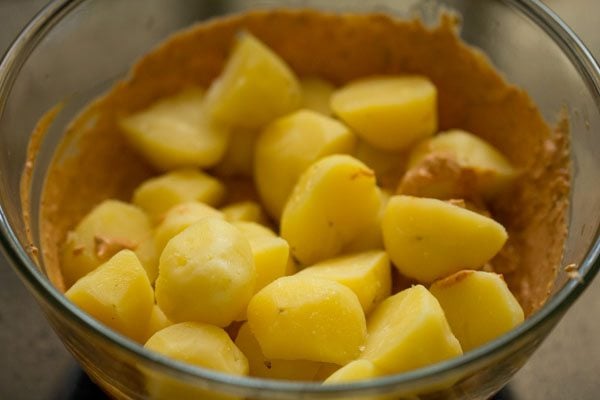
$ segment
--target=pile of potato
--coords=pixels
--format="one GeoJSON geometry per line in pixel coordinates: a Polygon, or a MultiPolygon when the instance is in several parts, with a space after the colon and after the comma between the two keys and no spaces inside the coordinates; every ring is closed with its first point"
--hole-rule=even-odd
{"type": "Polygon", "coordinates": [[[157,352],[188,363],[226,373],[276,379],[335,382],[365,379],[403,372],[455,357],[503,334],[524,320],[523,312],[500,275],[490,272],[489,263],[508,239],[504,227],[491,218],[485,203],[509,187],[517,173],[502,154],[473,134],[459,130],[437,133],[436,87],[424,76],[372,76],[339,87],[317,78],[298,79],[284,61],[247,32],[239,36],[223,72],[208,89],[188,88],[120,121],[120,127],[132,146],[163,174],[140,184],[129,203],[108,199],[93,209],[68,236],[61,250],[62,270],[68,299],[106,325],[157,352]],[[234,176],[252,181],[259,197],[222,205],[235,186],[226,187],[221,179],[234,176]],[[413,283],[399,290],[401,280],[413,283]]]}

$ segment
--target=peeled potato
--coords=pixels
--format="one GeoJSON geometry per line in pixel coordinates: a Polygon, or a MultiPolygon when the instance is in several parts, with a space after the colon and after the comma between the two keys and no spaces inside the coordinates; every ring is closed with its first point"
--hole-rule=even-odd
{"type": "Polygon", "coordinates": [[[207,94],[207,105],[214,119],[228,125],[253,129],[260,128],[274,119],[299,108],[301,99],[301,92],[299,84],[293,72],[279,56],[249,33],[245,32],[238,36],[232,52],[221,75],[211,86],[207,94]]]}
{"type": "Polygon", "coordinates": [[[167,327],[173,325],[173,322],[169,320],[161,309],[155,303],[154,305],[148,322],[146,338],[150,338],[152,336],[157,332],[162,330],[167,327]]]}
{"type": "Polygon", "coordinates": [[[384,248],[381,223],[387,203],[391,197],[391,195],[387,190],[379,189],[380,204],[380,208],[376,219],[371,222],[368,227],[361,231],[356,238],[349,243],[343,250],[344,253],[352,253],[361,252],[369,250],[376,250],[384,248]]]}
{"type": "Polygon", "coordinates": [[[344,285],[331,280],[298,276],[291,276],[278,279],[264,288],[252,298],[247,311],[249,325],[265,356],[271,359],[305,360],[334,363],[343,365],[358,357],[366,335],[365,317],[358,299],[354,293],[344,285]]]}
{"type": "Polygon", "coordinates": [[[380,197],[373,172],[358,160],[346,155],[334,155],[323,158],[311,165],[299,179],[282,215],[281,224],[281,236],[288,241],[293,257],[303,265],[310,265],[337,255],[366,229],[376,222],[380,207],[380,197]]]}
{"type": "Polygon", "coordinates": [[[327,260],[304,269],[298,273],[298,276],[306,276],[333,280],[346,286],[352,290],[357,296],[365,313],[369,313],[374,306],[390,295],[391,289],[391,274],[389,258],[384,251],[372,251],[349,255],[327,260]]]}
{"type": "Polygon", "coordinates": [[[368,320],[368,335],[364,351],[360,357],[370,361],[385,374],[392,374],[404,372],[430,365],[462,354],[460,344],[451,331],[443,311],[435,297],[423,286],[417,285],[403,291],[386,299],[373,311],[368,320]]]}
{"type": "Polygon", "coordinates": [[[65,294],[67,298],[84,311],[107,326],[136,341],[141,342],[148,336],[146,331],[154,303],[154,294],[146,273],[133,252],[129,250],[122,250],[106,262],[87,275],[78,280],[65,294]]]}
{"type": "Polygon", "coordinates": [[[286,360],[270,359],[264,356],[260,347],[253,335],[248,324],[244,323],[238,332],[235,343],[248,359],[250,376],[269,379],[274,379],[298,381],[312,381],[323,363],[318,362],[301,360],[286,360]]]}
{"type": "Polygon", "coordinates": [[[230,222],[244,221],[257,223],[263,225],[267,225],[268,223],[266,216],[265,216],[261,206],[256,202],[252,201],[240,201],[242,202],[233,203],[220,209],[226,220],[230,222]]]}
{"type": "Polygon", "coordinates": [[[260,131],[237,129],[232,132],[227,150],[220,161],[213,170],[216,175],[224,177],[245,177],[250,178],[253,174],[253,169],[255,149],[255,145],[260,131]]]}
{"type": "Polygon", "coordinates": [[[475,181],[472,190],[476,190],[488,198],[492,197],[496,194],[507,188],[516,176],[516,171],[505,157],[491,145],[482,139],[470,133],[460,130],[450,130],[422,142],[411,151],[408,164],[411,169],[417,166],[428,156],[434,154],[444,155],[457,163],[461,168],[470,170],[475,176],[475,181]]]}
{"type": "Polygon", "coordinates": [[[209,167],[215,165],[224,155],[229,139],[229,131],[211,121],[204,108],[204,91],[197,88],[190,88],[170,97],[162,99],[146,109],[126,117],[119,121],[120,126],[131,145],[154,166],[161,170],[168,170],[185,167],[209,167]]]}
{"type": "Polygon", "coordinates": [[[363,140],[358,140],[355,150],[354,156],[361,161],[375,172],[379,184],[386,189],[395,189],[399,181],[406,170],[407,156],[406,152],[396,152],[384,151],[374,147],[363,140]]]}
{"type": "Polygon", "coordinates": [[[403,196],[393,196],[389,201],[383,216],[382,227],[385,248],[394,264],[403,275],[424,282],[431,282],[465,268],[480,268],[500,251],[507,239],[507,233],[503,226],[492,219],[477,213],[441,200],[403,196]]]}
{"type": "Polygon", "coordinates": [[[330,106],[330,100],[332,95],[335,90],[335,86],[331,83],[323,79],[314,77],[301,78],[300,83],[302,94],[302,99],[301,108],[308,109],[326,115],[331,115],[332,113],[330,106]]]}
{"type": "Polygon", "coordinates": [[[247,240],[237,228],[219,218],[205,218],[184,230],[169,241],[162,252],[159,264],[159,274],[155,286],[157,303],[168,318],[174,322],[196,321],[208,323],[222,327],[229,325],[246,307],[254,291],[256,276],[252,251],[247,240]]]}
{"type": "Polygon", "coordinates": [[[82,219],[74,230],[69,232],[60,252],[61,270],[65,285],[69,287],[79,279],[106,261],[119,251],[123,249],[135,250],[147,238],[151,236],[151,226],[149,218],[140,208],[117,200],[105,200],[94,208],[82,219]]]}
{"type": "Polygon", "coordinates": [[[151,283],[154,283],[158,274],[158,262],[160,255],[156,245],[154,235],[152,234],[147,237],[139,244],[135,250],[135,253],[138,259],[145,270],[151,283]]]}
{"type": "Polygon", "coordinates": [[[169,209],[178,204],[193,201],[205,203],[211,206],[218,205],[225,194],[225,189],[222,183],[216,179],[198,170],[190,169],[180,169],[148,180],[144,182],[135,190],[132,202],[144,210],[152,217],[154,221],[159,221],[169,209]]]}
{"type": "Polygon", "coordinates": [[[350,362],[336,371],[323,382],[325,384],[331,384],[372,379],[382,375],[371,361],[364,359],[359,359],[350,362]]]}
{"type": "Polygon", "coordinates": [[[502,276],[494,273],[480,271],[464,270],[456,273],[444,279],[434,282],[430,288],[431,292],[438,300],[455,335],[461,344],[464,351],[469,351],[502,335],[524,321],[524,314],[520,305],[508,288],[502,276]]]}
{"type": "Polygon", "coordinates": [[[355,138],[349,129],[339,122],[333,119],[309,110],[300,110],[279,119],[270,124],[261,134],[256,145],[255,165],[254,169],[256,186],[266,211],[275,219],[279,219],[290,194],[301,174],[314,162],[323,157],[333,154],[350,153],[355,145],[355,138]]]}
{"type": "Polygon", "coordinates": [[[364,140],[374,147],[381,150],[398,151],[405,149],[419,140],[431,136],[437,129],[437,89],[426,77],[418,76],[377,76],[352,82],[336,91],[331,98],[331,109],[364,140]]]}

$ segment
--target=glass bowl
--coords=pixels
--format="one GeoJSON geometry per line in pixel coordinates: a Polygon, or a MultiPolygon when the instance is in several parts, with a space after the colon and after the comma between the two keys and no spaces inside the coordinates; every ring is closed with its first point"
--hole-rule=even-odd
{"type": "Polygon", "coordinates": [[[149,399],[149,380],[168,380],[206,391],[197,398],[308,399],[348,399],[399,398],[450,398],[485,399],[497,392],[526,361],[590,282],[599,269],[600,171],[600,70],[590,53],[568,27],[538,0],[484,1],[480,0],[364,1],[305,0],[269,1],[252,0],[208,1],[186,0],[127,2],[96,0],[60,0],[50,4],[35,17],[17,38],[0,65],[0,237],[4,250],[16,271],[36,298],[54,329],[91,378],[114,398],[149,399]],[[27,246],[29,236],[38,244],[38,208],[43,180],[53,153],[67,123],[87,103],[124,75],[136,59],[170,34],[195,22],[239,11],[268,7],[305,8],[359,12],[375,11],[403,17],[419,15],[426,23],[435,23],[440,8],[451,8],[462,15],[461,39],[483,50],[507,79],[527,90],[548,121],[553,121],[561,110],[565,109],[570,117],[572,165],[572,187],[567,236],[561,265],[576,264],[578,272],[560,270],[549,301],[521,325],[503,336],[458,358],[407,373],[363,382],[326,386],[235,377],[183,364],[158,355],[106,328],[72,305],[50,282],[36,261],[35,249],[27,246]],[[37,120],[52,107],[62,101],[63,105],[40,146],[32,178],[30,209],[21,202],[20,178],[25,164],[29,138],[37,120]],[[24,212],[31,217],[31,231],[27,227],[24,212]]]}

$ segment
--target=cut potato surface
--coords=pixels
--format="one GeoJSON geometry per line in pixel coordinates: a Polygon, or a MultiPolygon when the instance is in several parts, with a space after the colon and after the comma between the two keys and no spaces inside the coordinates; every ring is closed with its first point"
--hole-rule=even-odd
{"type": "Polygon", "coordinates": [[[479,269],[494,256],[503,246],[507,239],[507,233],[502,225],[490,218],[447,202],[435,199],[418,198],[409,196],[393,196],[389,201],[383,216],[382,227],[385,248],[391,260],[401,273],[408,277],[424,282],[431,282],[465,268],[479,269]]]}
{"type": "Polygon", "coordinates": [[[364,359],[358,359],[360,360],[355,360],[347,364],[336,371],[323,382],[325,384],[329,384],[358,381],[375,378],[382,375],[371,361],[364,359]]]}
{"type": "Polygon", "coordinates": [[[169,241],[162,252],[159,264],[159,275],[156,281],[156,297],[157,303],[168,318],[174,322],[196,321],[208,323],[223,327],[229,325],[246,307],[254,291],[256,276],[252,251],[247,240],[239,230],[220,218],[206,218],[187,228],[169,241]]]}
{"type": "Polygon", "coordinates": [[[254,175],[257,188],[266,211],[275,219],[279,220],[288,198],[301,174],[314,162],[323,157],[333,154],[351,153],[355,144],[355,137],[347,127],[333,119],[309,110],[300,110],[283,117],[270,124],[261,134],[256,145],[254,175]]]}
{"type": "Polygon", "coordinates": [[[252,222],[264,225],[268,225],[267,217],[265,216],[261,206],[257,203],[253,201],[242,201],[224,206],[221,210],[226,220],[230,222],[235,222],[239,221],[252,222]]]}
{"type": "Polygon", "coordinates": [[[281,236],[288,241],[293,257],[304,265],[310,265],[337,255],[366,229],[376,223],[380,207],[380,196],[373,172],[358,160],[348,155],[333,155],[324,158],[311,165],[300,178],[297,183],[283,213],[281,223],[281,236]]]}
{"type": "Polygon", "coordinates": [[[459,343],[451,331],[443,311],[435,297],[423,286],[417,285],[390,297],[381,303],[370,316],[368,322],[368,335],[365,348],[361,358],[369,360],[380,370],[385,374],[400,373],[419,368],[461,355],[462,351],[459,343]]]}
{"type": "Polygon", "coordinates": [[[162,330],[167,327],[173,325],[173,322],[169,320],[161,309],[158,305],[154,304],[149,320],[147,328],[147,332],[146,339],[150,338],[152,336],[157,332],[162,330]]]}
{"type": "Polygon", "coordinates": [[[331,98],[331,107],[335,114],[351,127],[360,137],[374,147],[382,150],[397,151],[405,149],[419,140],[431,136],[437,130],[437,89],[426,77],[418,76],[377,76],[352,82],[336,91],[331,98]]]}
{"type": "Polygon", "coordinates": [[[139,245],[151,235],[151,225],[148,216],[138,207],[116,200],[105,200],[93,209],[82,219],[74,230],[68,233],[67,238],[61,249],[61,265],[63,277],[66,287],[69,287],[79,279],[105,262],[122,249],[136,250],[139,245]]]}
{"type": "Polygon", "coordinates": [[[330,105],[331,96],[335,90],[335,86],[326,80],[314,77],[301,78],[300,83],[302,94],[301,108],[308,109],[326,115],[331,115],[332,113],[330,105]]]}
{"type": "Polygon", "coordinates": [[[340,257],[328,260],[318,263],[299,272],[297,276],[307,276],[333,280],[346,286],[352,290],[357,296],[365,313],[369,313],[373,307],[390,295],[391,287],[391,269],[389,259],[387,255],[384,251],[371,251],[369,252],[359,253],[340,257]]]}
{"type": "Polygon", "coordinates": [[[129,250],[122,250],[106,262],[76,282],[65,294],[67,298],[84,311],[102,323],[122,334],[138,342],[143,342],[147,336],[146,328],[150,319],[154,302],[154,294],[146,273],[133,252],[129,250]]]}
{"type": "Polygon", "coordinates": [[[465,352],[484,344],[502,335],[524,321],[524,313],[518,302],[509,290],[502,276],[494,273],[480,271],[464,270],[456,273],[446,278],[433,283],[430,290],[440,303],[452,330],[465,352]]]}
{"type": "Polygon", "coordinates": [[[194,201],[205,203],[211,206],[215,206],[220,203],[225,194],[225,188],[223,184],[213,177],[195,169],[181,169],[153,178],[149,179],[141,184],[134,192],[132,202],[148,213],[154,221],[160,221],[168,210],[178,204],[194,201]]]}
{"type": "Polygon", "coordinates": [[[464,169],[469,169],[477,178],[473,189],[489,198],[506,189],[516,176],[516,171],[504,155],[484,140],[468,132],[460,130],[451,130],[437,135],[422,142],[411,151],[408,164],[410,168],[416,167],[428,156],[432,154],[440,154],[450,158],[464,169]]]}
{"type": "Polygon", "coordinates": [[[395,189],[399,181],[403,175],[406,169],[407,159],[407,152],[393,152],[381,150],[372,146],[364,140],[358,140],[355,150],[354,156],[361,161],[375,172],[378,182],[383,188],[390,189],[395,189]]]}
{"type": "Polygon", "coordinates": [[[249,33],[245,32],[238,36],[232,52],[223,71],[219,77],[211,86],[207,94],[207,105],[213,118],[230,126],[243,127],[251,129],[260,128],[274,119],[299,108],[301,100],[301,90],[296,76],[280,57],[249,33]]]}
{"type": "Polygon", "coordinates": [[[265,356],[272,359],[306,360],[333,363],[343,365],[358,357],[365,340],[366,332],[365,317],[357,297],[352,291],[342,284],[330,280],[308,277],[292,276],[280,278],[265,287],[252,298],[247,311],[249,325],[265,356]]]}
{"type": "Polygon", "coordinates": [[[357,237],[344,247],[343,253],[355,253],[370,250],[383,250],[384,248],[382,232],[382,220],[384,212],[391,195],[388,191],[381,189],[379,190],[380,204],[380,208],[376,219],[371,222],[363,231],[359,233],[357,237]]]}
{"type": "Polygon", "coordinates": [[[219,163],[213,170],[215,175],[225,177],[242,177],[251,178],[253,174],[253,169],[255,150],[255,145],[260,131],[241,129],[237,129],[232,132],[227,150],[219,163]]]}
{"type": "Polygon", "coordinates": [[[135,253],[138,259],[145,270],[151,283],[153,284],[158,274],[158,262],[160,255],[156,245],[155,240],[154,233],[144,239],[135,250],[135,253]]]}
{"type": "Polygon", "coordinates": [[[131,145],[155,167],[160,170],[169,170],[185,167],[209,167],[217,164],[226,151],[229,140],[229,133],[226,129],[211,121],[204,108],[203,98],[204,94],[203,90],[196,88],[189,88],[171,97],[162,99],[146,109],[126,117],[120,121],[120,126],[131,145]]]}
{"type": "Polygon", "coordinates": [[[286,360],[270,359],[264,356],[260,347],[253,335],[248,324],[244,323],[238,332],[235,343],[248,359],[250,375],[260,378],[299,381],[312,381],[323,364],[319,362],[300,360],[286,360]]]}

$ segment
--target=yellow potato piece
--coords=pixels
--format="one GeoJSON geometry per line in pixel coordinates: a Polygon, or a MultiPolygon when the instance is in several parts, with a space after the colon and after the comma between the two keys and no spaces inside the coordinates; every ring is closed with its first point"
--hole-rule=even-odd
{"type": "Polygon", "coordinates": [[[386,188],[395,189],[398,183],[406,170],[407,158],[406,152],[393,152],[381,150],[372,146],[364,140],[358,140],[354,154],[354,156],[374,171],[377,177],[377,181],[381,186],[386,188]]]}
{"type": "Polygon", "coordinates": [[[416,167],[428,156],[432,154],[442,154],[449,157],[456,162],[463,168],[472,170],[476,177],[476,189],[488,199],[507,188],[516,176],[516,171],[506,157],[490,144],[477,136],[463,130],[451,130],[439,134],[422,142],[412,150],[409,157],[408,166],[412,168],[416,167]]]}
{"type": "Polygon", "coordinates": [[[249,325],[265,356],[271,359],[306,360],[332,363],[343,365],[358,357],[365,340],[366,332],[365,317],[357,297],[349,288],[332,280],[297,276],[290,276],[278,279],[264,288],[252,298],[247,311],[249,325]]]}
{"type": "Polygon", "coordinates": [[[333,280],[346,286],[352,290],[357,296],[365,313],[369,313],[373,307],[390,295],[391,289],[391,277],[390,262],[387,254],[383,251],[369,251],[340,257],[328,260],[318,263],[299,272],[297,276],[303,276],[327,279],[333,280]]]}
{"type": "Polygon", "coordinates": [[[355,143],[355,137],[347,127],[333,119],[309,110],[300,110],[275,121],[263,130],[257,141],[254,170],[254,175],[256,186],[266,211],[278,221],[290,194],[300,175],[314,162],[323,157],[333,154],[351,153],[355,143]]]}
{"type": "Polygon", "coordinates": [[[256,275],[251,248],[247,240],[239,230],[220,218],[205,218],[182,231],[168,242],[161,255],[159,263],[159,273],[155,286],[157,303],[168,318],[174,322],[196,321],[208,323],[222,327],[229,325],[246,307],[254,291],[256,275]]]}
{"type": "Polygon", "coordinates": [[[347,245],[343,250],[344,253],[352,253],[361,252],[369,250],[376,250],[384,248],[381,224],[384,212],[391,195],[388,191],[381,189],[379,190],[380,204],[380,208],[376,219],[371,222],[368,227],[361,231],[356,238],[347,245]]]}
{"type": "Polygon", "coordinates": [[[459,343],[451,331],[443,311],[435,297],[423,286],[417,285],[403,291],[384,300],[371,314],[368,321],[368,336],[362,358],[370,361],[385,374],[395,374],[419,368],[461,355],[462,351],[459,343]]]}
{"type": "Polygon", "coordinates": [[[229,139],[229,131],[211,121],[204,109],[204,94],[202,90],[197,88],[190,88],[172,96],[160,100],[146,109],[121,119],[119,124],[130,144],[154,166],[160,170],[168,170],[185,167],[209,167],[218,163],[225,153],[229,139]]]}
{"type": "Polygon", "coordinates": [[[331,97],[336,87],[331,83],[323,79],[315,77],[305,77],[300,80],[300,84],[302,93],[302,97],[301,108],[308,109],[326,115],[331,115],[332,113],[330,106],[331,97]]]}
{"type": "Polygon", "coordinates": [[[263,225],[267,225],[268,223],[266,216],[265,216],[261,206],[257,202],[251,201],[241,201],[229,205],[222,208],[221,211],[227,221],[232,222],[242,221],[249,222],[254,222],[263,225]]]}
{"type": "Polygon", "coordinates": [[[82,219],[74,230],[69,232],[60,252],[61,269],[65,285],[69,287],[79,279],[109,259],[120,250],[125,249],[135,250],[146,238],[151,236],[151,225],[148,216],[138,207],[116,200],[105,200],[94,208],[82,219]]]}
{"type": "Polygon", "coordinates": [[[150,316],[147,328],[146,340],[152,336],[157,332],[163,330],[169,326],[173,325],[173,322],[169,320],[161,309],[158,305],[154,304],[150,316]]]}
{"type": "Polygon", "coordinates": [[[403,275],[424,282],[431,282],[465,268],[480,268],[500,251],[507,239],[507,233],[502,225],[490,218],[445,201],[407,196],[393,196],[389,201],[383,216],[382,227],[385,248],[394,264],[403,275]]]}
{"type": "Polygon", "coordinates": [[[158,274],[158,262],[160,254],[157,248],[155,241],[154,235],[152,234],[143,240],[135,250],[135,253],[138,259],[145,270],[151,283],[153,284],[158,274]]]}
{"type": "Polygon", "coordinates": [[[336,91],[331,98],[331,109],[364,140],[374,147],[382,150],[395,151],[406,149],[418,140],[431,136],[437,129],[437,91],[435,87],[426,77],[418,76],[376,76],[355,81],[336,91]]]}
{"type": "Polygon", "coordinates": [[[155,241],[155,245],[159,255],[168,242],[168,241],[188,227],[201,220],[208,217],[217,218],[223,218],[223,214],[219,211],[205,204],[197,202],[189,202],[179,204],[173,207],[166,213],[164,218],[156,228],[154,233],[155,241]]]}
{"type": "Polygon", "coordinates": [[[243,235],[248,241],[252,251],[256,273],[255,293],[276,279],[285,275],[286,270],[289,258],[289,244],[269,229],[256,223],[239,221],[231,223],[241,231],[243,235]]]}
{"type": "Polygon", "coordinates": [[[520,305],[508,288],[502,276],[494,273],[480,271],[464,270],[456,273],[444,279],[434,282],[429,290],[436,297],[444,311],[451,328],[465,352],[484,344],[502,335],[523,322],[524,314],[520,305]]]}
{"type": "Polygon", "coordinates": [[[65,294],[68,299],[84,311],[102,323],[124,335],[136,341],[141,342],[146,338],[146,330],[154,302],[154,294],[146,273],[133,252],[129,250],[121,250],[116,255],[87,275],[77,281],[65,294]]]}
{"type": "Polygon", "coordinates": [[[253,174],[253,169],[255,149],[255,145],[260,131],[237,129],[232,133],[227,150],[219,163],[213,170],[216,175],[224,177],[242,177],[251,178],[253,174]]]}
{"type": "Polygon", "coordinates": [[[325,384],[331,384],[364,380],[376,378],[382,375],[371,361],[364,359],[358,359],[360,360],[355,360],[347,364],[336,371],[323,382],[325,384]]]}
{"type": "Polygon", "coordinates": [[[145,211],[152,217],[154,221],[159,221],[164,217],[165,213],[175,205],[187,202],[194,201],[205,203],[211,206],[215,206],[219,204],[225,195],[225,188],[223,184],[216,179],[198,170],[190,169],[181,169],[153,178],[149,179],[141,184],[135,191],[133,195],[133,203],[141,208],[145,211]]]}
{"type": "Polygon", "coordinates": [[[380,196],[373,172],[358,160],[346,155],[333,155],[324,158],[311,165],[300,178],[297,183],[283,213],[281,223],[281,236],[288,241],[293,257],[302,264],[310,265],[337,255],[366,229],[376,223],[380,207],[380,196]]]}
{"type": "Polygon", "coordinates": [[[264,356],[260,347],[253,335],[248,324],[244,323],[240,329],[236,338],[235,343],[248,359],[250,375],[254,377],[273,379],[297,381],[312,381],[320,368],[323,364],[319,362],[300,360],[286,360],[270,359],[264,356]]]}
{"type": "Polygon", "coordinates": [[[244,127],[252,129],[259,128],[276,118],[297,109],[300,105],[301,99],[301,90],[296,77],[293,72],[279,56],[249,33],[245,32],[238,36],[232,52],[221,75],[211,86],[207,94],[207,105],[213,118],[230,126],[244,127]]]}
{"type": "MultiPolygon", "coordinates": [[[[158,332],[149,339],[145,345],[146,348],[181,362],[236,376],[246,376],[248,372],[248,361],[223,329],[206,324],[194,322],[185,322],[170,326],[158,332]]],[[[154,371],[147,370],[145,374],[147,381],[147,390],[151,398],[158,399],[194,400],[201,399],[222,400],[241,399],[238,397],[219,394],[195,387],[182,381],[160,375],[154,371]]]]}

